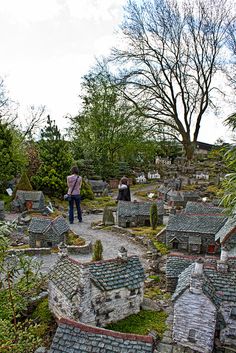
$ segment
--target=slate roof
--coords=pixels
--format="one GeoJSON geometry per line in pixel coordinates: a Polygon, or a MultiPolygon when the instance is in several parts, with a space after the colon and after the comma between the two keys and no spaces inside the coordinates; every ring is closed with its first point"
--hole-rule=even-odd
{"type": "MultiPolygon", "coordinates": [[[[203,291],[212,301],[216,306],[220,306],[221,302],[232,302],[236,303],[236,269],[235,271],[236,264],[236,260],[231,260],[231,263],[229,260],[229,271],[226,273],[224,273],[217,271],[216,266],[208,266],[204,264],[203,275],[203,291]]],[[[190,282],[191,274],[194,268],[195,264],[193,263],[188,267],[179,275],[178,284],[174,293],[171,299],[175,300],[190,286],[190,282]]]]}
{"type": "Polygon", "coordinates": [[[167,194],[168,192],[168,190],[169,192],[171,188],[168,186],[162,185],[157,189],[158,191],[159,192],[163,194],[167,194]]]}
{"type": "Polygon", "coordinates": [[[169,256],[167,257],[166,268],[166,276],[169,277],[178,277],[190,264],[194,262],[194,258],[190,257],[173,256],[169,256]]]}
{"type": "Polygon", "coordinates": [[[145,277],[143,268],[139,259],[136,255],[131,257],[128,257],[127,261],[125,261],[118,259],[107,261],[94,262],[89,264],[89,268],[91,276],[96,285],[102,289],[107,290],[111,290],[125,287],[129,289],[135,289],[140,287],[140,283],[144,281],[145,277]]]}
{"type": "Polygon", "coordinates": [[[53,339],[49,353],[122,353],[152,353],[154,349],[153,346],[153,338],[150,336],[142,336],[131,334],[126,334],[86,325],[67,319],[63,318],[59,321],[59,325],[53,339]]]}
{"type": "Polygon", "coordinates": [[[73,296],[78,292],[80,277],[80,267],[77,262],[74,261],[66,256],[60,259],[56,263],[54,267],[49,271],[49,275],[48,277],[53,283],[68,299],[72,299],[73,296]]]}
{"type": "Polygon", "coordinates": [[[49,278],[68,298],[72,298],[72,297],[79,287],[80,275],[80,268],[84,266],[89,269],[90,278],[94,284],[96,286],[102,290],[108,291],[110,290],[122,288],[134,289],[139,288],[145,277],[144,270],[138,256],[129,256],[126,261],[119,258],[96,262],[84,263],[82,264],[68,257],[62,257],[55,265],[49,274],[49,278]]]}
{"type": "Polygon", "coordinates": [[[43,194],[42,191],[31,191],[17,190],[15,199],[16,198],[18,198],[24,201],[31,201],[35,202],[41,200],[41,198],[45,199],[43,194]]]}
{"type": "Polygon", "coordinates": [[[184,210],[183,211],[184,213],[193,214],[222,214],[223,216],[224,209],[220,207],[217,207],[211,204],[202,202],[198,202],[188,201],[184,210]]]}
{"type": "Polygon", "coordinates": [[[217,215],[191,215],[182,213],[180,214],[170,215],[167,227],[166,226],[166,231],[188,232],[197,233],[212,234],[216,234],[222,226],[223,226],[227,219],[226,217],[217,215]]]}
{"type": "Polygon", "coordinates": [[[228,238],[231,234],[235,234],[236,232],[236,217],[230,217],[226,222],[216,234],[215,237],[215,241],[219,240],[220,242],[220,244],[224,244],[224,243],[228,238]]]}
{"type": "MultiPolygon", "coordinates": [[[[150,209],[152,205],[155,202],[135,202],[119,201],[118,204],[117,211],[118,217],[123,217],[146,216],[150,216],[150,209]]],[[[158,215],[163,215],[164,213],[164,203],[161,199],[157,201],[158,215]]]]}
{"type": "Polygon", "coordinates": [[[176,201],[183,201],[183,197],[181,193],[179,191],[171,190],[167,193],[167,195],[171,200],[176,201]]]}
{"type": "Polygon", "coordinates": [[[45,218],[33,217],[30,223],[29,228],[29,232],[34,233],[39,233],[43,234],[49,230],[51,227],[55,233],[59,235],[69,231],[69,226],[66,221],[62,216],[59,216],[54,219],[45,218]]]}
{"type": "Polygon", "coordinates": [[[106,188],[108,184],[102,180],[89,180],[89,182],[91,186],[93,191],[96,192],[103,192],[105,188],[106,188]]]}

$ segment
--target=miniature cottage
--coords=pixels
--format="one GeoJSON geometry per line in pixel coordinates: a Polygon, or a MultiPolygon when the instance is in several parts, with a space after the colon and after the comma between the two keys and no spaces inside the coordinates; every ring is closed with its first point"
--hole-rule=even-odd
{"type": "Polygon", "coordinates": [[[188,201],[184,210],[183,211],[184,213],[191,214],[203,214],[207,215],[208,214],[223,215],[224,211],[225,210],[221,207],[217,207],[209,203],[203,202],[196,202],[188,201]]]}
{"type": "MultiPolygon", "coordinates": [[[[121,227],[129,227],[146,226],[150,226],[150,209],[153,203],[154,202],[134,202],[118,201],[117,213],[118,225],[121,227]]],[[[164,208],[164,204],[162,200],[157,201],[158,215],[158,224],[163,224],[164,208]]]]}
{"type": "Polygon", "coordinates": [[[215,241],[220,245],[225,247],[226,245],[229,252],[229,256],[236,256],[236,217],[230,217],[220,230],[216,233],[215,237],[215,241]]]}
{"type": "Polygon", "coordinates": [[[201,259],[196,262],[183,271],[178,280],[178,285],[172,298],[174,303],[173,341],[183,347],[187,347],[195,352],[206,353],[217,352],[224,352],[235,351],[236,345],[236,259],[228,259],[227,251],[222,248],[221,259],[214,264],[204,264],[201,259]]]}
{"type": "Polygon", "coordinates": [[[89,180],[89,182],[91,186],[92,190],[96,197],[97,196],[101,196],[108,193],[108,183],[102,180],[89,180]]]}
{"type": "Polygon", "coordinates": [[[167,192],[166,199],[168,203],[169,206],[174,207],[184,207],[185,205],[185,201],[183,197],[181,192],[173,189],[172,189],[167,192]]]}
{"type": "Polygon", "coordinates": [[[167,227],[166,228],[166,243],[169,247],[173,249],[182,251],[186,251],[190,253],[213,253],[217,250],[215,247],[215,235],[226,222],[227,218],[221,215],[192,215],[181,213],[182,214],[170,215],[167,227]]]}
{"type": "Polygon", "coordinates": [[[54,219],[34,217],[31,221],[28,229],[29,233],[29,246],[34,248],[37,247],[54,247],[61,243],[65,241],[65,237],[68,233],[70,229],[68,224],[65,219],[61,216],[54,219]]]}
{"type": "Polygon", "coordinates": [[[178,282],[178,278],[180,274],[196,260],[195,256],[177,253],[172,253],[167,256],[166,267],[166,290],[171,293],[174,293],[175,290],[178,282]]]}
{"type": "Polygon", "coordinates": [[[140,311],[140,306],[143,300],[144,271],[138,256],[133,256],[127,257],[127,251],[122,247],[119,252],[119,256],[115,259],[105,260],[97,262],[81,263],[64,255],[59,260],[49,274],[49,306],[52,312],[59,318],[65,316],[90,325],[99,326],[104,326],[110,323],[115,322],[125,317],[140,311]]]}
{"type": "Polygon", "coordinates": [[[42,191],[31,191],[17,190],[15,198],[12,204],[13,208],[18,211],[22,212],[28,209],[30,210],[37,211],[43,210],[45,206],[45,201],[44,196],[42,191]]]}
{"type": "Polygon", "coordinates": [[[49,353],[92,353],[111,353],[116,352],[129,353],[153,353],[154,347],[153,337],[149,336],[144,336],[133,334],[122,333],[86,325],[66,318],[59,319],[59,321],[57,330],[53,339],[49,353]]]}

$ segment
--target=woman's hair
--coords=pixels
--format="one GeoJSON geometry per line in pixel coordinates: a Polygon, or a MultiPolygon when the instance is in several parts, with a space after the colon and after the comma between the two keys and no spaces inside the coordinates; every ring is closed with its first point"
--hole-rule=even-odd
{"type": "Polygon", "coordinates": [[[71,174],[75,174],[78,175],[79,174],[79,170],[77,166],[73,166],[71,169],[71,174]]]}
{"type": "Polygon", "coordinates": [[[127,185],[128,183],[128,178],[126,177],[122,177],[120,181],[121,184],[123,184],[127,185]]]}

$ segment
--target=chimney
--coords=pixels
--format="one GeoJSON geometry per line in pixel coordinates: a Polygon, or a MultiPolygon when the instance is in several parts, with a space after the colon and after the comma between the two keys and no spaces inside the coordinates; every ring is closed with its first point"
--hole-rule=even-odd
{"type": "Polygon", "coordinates": [[[228,249],[225,247],[221,247],[221,254],[220,259],[221,260],[217,261],[217,270],[218,272],[222,272],[224,273],[228,272],[228,249]]]}
{"type": "Polygon", "coordinates": [[[125,261],[127,261],[127,251],[123,246],[119,248],[118,253],[118,258],[120,258],[125,261]]]}
{"type": "Polygon", "coordinates": [[[59,257],[66,257],[68,256],[68,252],[67,245],[63,242],[61,242],[58,246],[59,251],[58,254],[59,257]]]}
{"type": "Polygon", "coordinates": [[[190,292],[195,293],[193,294],[198,294],[202,293],[203,275],[203,265],[204,263],[202,259],[200,258],[195,262],[193,270],[191,274],[190,281],[190,292]]]}

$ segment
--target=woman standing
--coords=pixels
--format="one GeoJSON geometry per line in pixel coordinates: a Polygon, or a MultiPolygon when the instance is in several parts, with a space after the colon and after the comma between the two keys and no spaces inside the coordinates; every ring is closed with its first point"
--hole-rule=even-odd
{"type": "Polygon", "coordinates": [[[118,195],[117,200],[127,201],[131,201],[130,189],[129,188],[128,182],[128,178],[124,176],[125,177],[122,177],[118,186],[118,195]]]}
{"type": "Polygon", "coordinates": [[[71,175],[67,176],[68,194],[68,195],[72,195],[69,201],[69,220],[70,224],[73,224],[74,220],[74,202],[77,210],[77,214],[79,222],[82,222],[82,214],[80,204],[81,200],[80,191],[82,183],[82,178],[83,177],[79,176],[79,171],[78,169],[75,165],[71,170],[71,175]]]}

